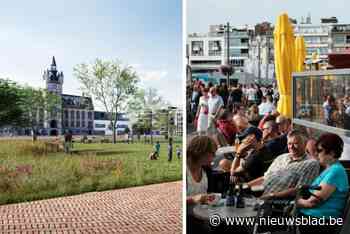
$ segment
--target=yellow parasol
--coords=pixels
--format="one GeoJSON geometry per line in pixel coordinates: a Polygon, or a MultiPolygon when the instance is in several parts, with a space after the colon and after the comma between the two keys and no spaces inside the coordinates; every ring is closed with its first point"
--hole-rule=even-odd
{"type": "Polygon", "coordinates": [[[292,109],[291,86],[291,76],[293,69],[295,66],[293,61],[295,57],[294,40],[294,35],[292,26],[289,21],[289,18],[287,14],[283,14],[278,17],[274,33],[275,62],[275,67],[276,77],[278,84],[278,88],[280,95],[280,97],[277,108],[278,112],[285,116],[292,117],[292,109]]]}
{"type": "Polygon", "coordinates": [[[306,56],[306,51],[304,39],[302,36],[298,36],[300,37],[296,37],[295,42],[295,66],[296,72],[301,72],[305,70],[304,64],[306,56]]]}

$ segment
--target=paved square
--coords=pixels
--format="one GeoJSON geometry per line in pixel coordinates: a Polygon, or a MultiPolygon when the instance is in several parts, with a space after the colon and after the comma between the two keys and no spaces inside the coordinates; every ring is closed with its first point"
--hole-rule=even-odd
{"type": "Polygon", "coordinates": [[[182,181],[145,186],[101,192],[93,192],[80,195],[23,203],[0,206],[0,233],[144,233],[182,233],[182,181]]]}

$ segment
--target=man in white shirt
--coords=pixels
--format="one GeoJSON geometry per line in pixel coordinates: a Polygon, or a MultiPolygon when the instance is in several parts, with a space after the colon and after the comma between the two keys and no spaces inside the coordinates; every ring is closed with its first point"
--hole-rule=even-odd
{"type": "Polygon", "coordinates": [[[217,91],[215,87],[211,87],[209,91],[210,95],[209,94],[208,107],[209,116],[208,125],[208,129],[215,127],[215,121],[216,117],[221,110],[224,106],[224,104],[223,100],[221,96],[217,95],[217,91]]]}
{"type": "Polygon", "coordinates": [[[272,97],[269,95],[267,95],[266,98],[266,102],[263,102],[258,106],[259,110],[259,115],[263,116],[268,113],[271,113],[276,110],[276,109],[272,102],[272,97]]]}
{"type": "Polygon", "coordinates": [[[250,85],[252,86],[247,90],[248,101],[248,105],[250,106],[256,102],[256,95],[257,91],[254,87],[254,85],[250,85]]]}

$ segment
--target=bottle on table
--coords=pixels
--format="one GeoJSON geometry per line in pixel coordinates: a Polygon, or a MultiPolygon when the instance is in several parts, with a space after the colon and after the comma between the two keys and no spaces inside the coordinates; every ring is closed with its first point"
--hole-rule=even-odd
{"type": "Polygon", "coordinates": [[[243,195],[243,191],[242,184],[238,184],[240,185],[236,185],[237,197],[236,204],[236,208],[245,208],[245,203],[243,195]]]}
{"type": "Polygon", "coordinates": [[[228,192],[226,198],[226,206],[235,206],[235,199],[236,201],[235,194],[235,189],[233,184],[231,183],[230,183],[228,192]]]}

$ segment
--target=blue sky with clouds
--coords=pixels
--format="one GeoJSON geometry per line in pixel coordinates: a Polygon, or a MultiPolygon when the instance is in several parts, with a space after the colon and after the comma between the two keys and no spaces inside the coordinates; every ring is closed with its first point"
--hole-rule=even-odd
{"type": "Polygon", "coordinates": [[[278,15],[283,12],[287,12],[290,17],[300,21],[302,16],[306,17],[310,12],[313,23],[319,23],[321,18],[335,16],[337,17],[340,23],[350,23],[350,17],[349,10],[350,2],[347,0],[219,0],[188,0],[186,5],[187,9],[186,14],[187,20],[186,24],[188,33],[198,32],[203,33],[208,32],[209,26],[211,24],[222,24],[229,22],[233,25],[237,26],[252,25],[265,21],[268,21],[274,24],[278,15]]]}
{"type": "Polygon", "coordinates": [[[0,9],[0,77],[13,79],[22,84],[26,83],[38,87],[44,87],[42,76],[43,71],[50,65],[52,56],[56,57],[58,69],[63,71],[65,75],[63,91],[68,94],[81,94],[78,81],[73,75],[73,67],[77,64],[84,62],[93,62],[96,58],[111,59],[119,59],[125,63],[134,67],[141,79],[141,84],[145,87],[155,87],[165,99],[178,106],[182,104],[182,8],[181,1],[166,1],[162,0],[142,1],[130,0],[126,1],[118,0],[83,0],[46,1],[42,0],[24,1],[2,1],[0,9]]]}

